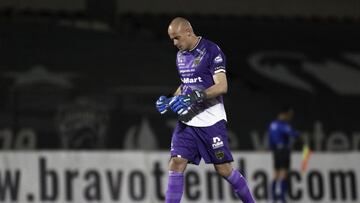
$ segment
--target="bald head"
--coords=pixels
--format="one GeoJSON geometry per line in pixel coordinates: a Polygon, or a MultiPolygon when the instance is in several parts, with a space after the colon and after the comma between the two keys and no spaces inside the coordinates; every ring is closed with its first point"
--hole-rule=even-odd
{"type": "Polygon", "coordinates": [[[196,35],[194,33],[192,27],[190,23],[187,19],[181,17],[177,17],[173,19],[169,25],[168,29],[168,33],[170,38],[174,43],[175,46],[180,50],[189,50],[193,48],[195,46],[198,39],[196,35]]]}
{"type": "Polygon", "coordinates": [[[187,19],[180,17],[175,17],[171,22],[168,29],[169,32],[178,32],[187,31],[193,33],[193,31],[192,27],[190,23],[187,19]]]}

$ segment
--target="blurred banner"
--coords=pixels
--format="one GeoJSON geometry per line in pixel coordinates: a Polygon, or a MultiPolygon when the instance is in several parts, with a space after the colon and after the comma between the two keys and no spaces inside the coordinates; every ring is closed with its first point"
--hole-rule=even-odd
{"type": "MultiPolygon", "coordinates": [[[[5,152],[0,154],[0,202],[7,202],[20,203],[33,202],[74,203],[97,202],[101,203],[122,202],[158,203],[163,202],[167,183],[167,167],[169,155],[165,152],[135,152],[131,151],[115,152],[92,152],[88,151],[74,152],[62,152],[43,151],[39,152],[5,152]]],[[[309,167],[306,173],[301,173],[301,153],[293,154],[292,164],[293,168],[289,175],[290,184],[289,191],[289,200],[301,203],[315,202],[324,203],[330,203],[334,202],[351,203],[359,202],[360,164],[360,153],[314,153],[309,162],[309,167]]],[[[199,168],[190,164],[185,174],[185,188],[183,198],[183,203],[198,202],[241,202],[233,194],[230,187],[226,181],[215,173],[212,165],[206,165],[202,163],[199,168]]],[[[252,192],[259,203],[267,203],[270,193],[269,189],[272,177],[272,165],[270,153],[243,153],[235,152],[234,157],[234,166],[240,170],[247,178],[252,192]]]]}
{"type": "MultiPolygon", "coordinates": [[[[135,16],[121,16],[119,27],[99,26],[90,22],[67,19],[55,19],[39,21],[19,20],[0,22],[0,149],[169,149],[171,133],[176,123],[176,116],[170,113],[162,117],[155,109],[155,101],[161,95],[175,91],[180,82],[175,67],[176,51],[166,34],[167,26],[171,16],[135,16]]],[[[295,118],[292,126],[306,136],[311,149],[318,151],[358,151],[360,147],[359,105],[360,101],[360,44],[358,38],[360,31],[358,24],[347,22],[327,22],[288,20],[266,20],[229,17],[219,18],[193,16],[189,18],[193,24],[195,32],[218,43],[227,56],[228,63],[227,72],[229,84],[229,91],[225,98],[231,147],[238,150],[264,150],[268,147],[266,131],[270,121],[275,118],[280,107],[285,104],[292,104],[295,109],[295,118]]],[[[301,149],[298,143],[294,143],[297,149],[301,149]]]]}

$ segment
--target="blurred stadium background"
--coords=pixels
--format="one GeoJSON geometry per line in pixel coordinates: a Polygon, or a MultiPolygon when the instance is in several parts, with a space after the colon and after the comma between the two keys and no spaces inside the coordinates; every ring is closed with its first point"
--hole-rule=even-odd
{"type": "MultiPolygon", "coordinates": [[[[134,202],[155,203],[162,202],[166,183],[166,168],[170,138],[176,119],[173,115],[160,116],[153,105],[158,96],[173,90],[179,83],[175,66],[176,51],[167,35],[167,26],[174,16],[184,16],[191,21],[196,33],[219,44],[227,56],[228,62],[229,91],[225,99],[225,105],[228,113],[230,142],[235,156],[235,165],[246,174],[255,196],[259,202],[266,202],[269,195],[268,186],[272,176],[270,155],[267,151],[267,125],[284,103],[292,103],[297,113],[292,125],[306,136],[313,153],[307,173],[300,173],[301,143],[294,142],[294,146],[297,151],[294,155],[289,196],[293,202],[360,202],[360,105],[360,2],[356,0],[301,0],[237,0],[216,1],[114,0],[99,1],[93,0],[0,0],[0,149],[0,202],[134,202]]],[[[186,176],[186,188],[183,202],[240,202],[232,194],[226,184],[215,177],[210,166],[203,165],[201,169],[190,167],[186,176]]]]}

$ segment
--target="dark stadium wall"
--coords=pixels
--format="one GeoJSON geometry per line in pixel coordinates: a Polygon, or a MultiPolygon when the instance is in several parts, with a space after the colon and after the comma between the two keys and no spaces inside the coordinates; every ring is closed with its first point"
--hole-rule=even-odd
{"type": "MultiPolygon", "coordinates": [[[[74,19],[60,20],[52,19],[31,21],[27,20],[1,21],[0,72],[0,134],[3,149],[57,149],[62,148],[85,149],[167,149],[172,129],[176,118],[173,114],[160,118],[154,107],[154,102],[161,93],[172,91],[178,84],[174,61],[175,51],[165,32],[170,16],[125,15],[117,28],[102,29],[77,23],[74,19]],[[150,26],[157,22],[156,26],[150,26]]],[[[308,136],[313,149],[321,151],[340,151],[359,150],[360,144],[358,119],[359,111],[359,60],[360,46],[357,39],[360,34],[359,28],[355,22],[294,19],[264,19],[233,17],[190,16],[198,33],[222,45],[228,59],[229,92],[226,96],[225,103],[229,119],[229,132],[233,149],[242,150],[264,150],[266,146],[266,129],[269,121],[274,118],[277,110],[284,103],[292,103],[296,109],[295,127],[308,136]],[[235,29],[230,25],[237,25],[235,29]]]]}

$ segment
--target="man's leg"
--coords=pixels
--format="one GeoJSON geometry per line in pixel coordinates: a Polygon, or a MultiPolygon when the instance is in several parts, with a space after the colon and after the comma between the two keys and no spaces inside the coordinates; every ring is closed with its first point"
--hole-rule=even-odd
{"type": "Polygon", "coordinates": [[[281,169],[280,172],[279,179],[278,183],[280,187],[280,192],[279,197],[282,203],[286,203],[286,197],[288,188],[287,177],[287,169],[281,169]]]}
{"type": "Polygon", "coordinates": [[[279,190],[280,184],[280,180],[279,182],[280,177],[280,173],[278,169],[275,169],[274,172],[274,177],[272,181],[271,188],[271,198],[273,202],[275,202],[279,199],[280,189],[279,190]]]}
{"type": "Polygon", "coordinates": [[[217,172],[227,180],[231,185],[233,189],[239,198],[245,203],[255,203],[255,201],[248,186],[246,179],[244,178],[238,170],[233,169],[230,163],[225,163],[223,164],[218,164],[214,165],[217,172]]]}
{"type": "Polygon", "coordinates": [[[184,176],[183,174],[186,168],[187,164],[188,161],[185,159],[177,157],[172,157],[169,164],[169,168],[168,183],[165,200],[165,203],[180,203],[183,192],[184,182],[184,176]]]}
{"type": "Polygon", "coordinates": [[[275,179],[273,179],[271,185],[271,196],[272,202],[276,202],[277,198],[278,200],[277,189],[277,184],[278,186],[277,182],[279,182],[275,179]]]}
{"type": "Polygon", "coordinates": [[[288,184],[286,179],[282,179],[280,182],[281,188],[280,198],[282,202],[282,203],[286,203],[286,196],[288,188],[288,184]]]}

